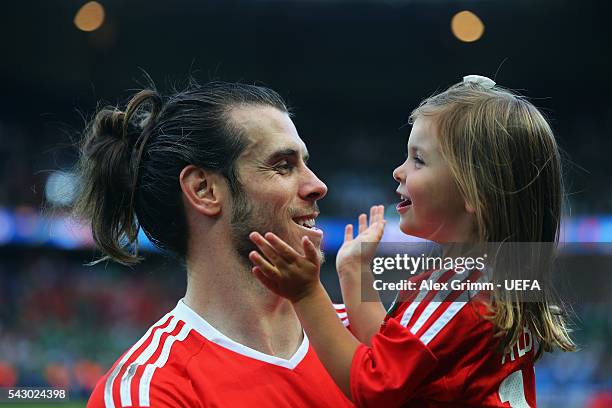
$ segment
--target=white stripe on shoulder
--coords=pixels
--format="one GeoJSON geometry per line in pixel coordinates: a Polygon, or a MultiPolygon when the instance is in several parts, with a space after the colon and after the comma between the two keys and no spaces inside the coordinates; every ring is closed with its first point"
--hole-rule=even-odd
{"type": "Polygon", "coordinates": [[[191,326],[185,323],[178,334],[167,337],[165,341],[160,355],[155,363],[147,364],[140,382],[139,393],[139,400],[140,406],[146,407],[150,407],[150,387],[152,379],[156,369],[164,366],[168,360],[172,346],[177,341],[181,342],[187,337],[192,328],[191,326]]]}
{"type": "Polygon", "coordinates": [[[333,305],[336,310],[341,309],[346,309],[345,304],[333,304],[333,305]]]}
{"type": "Polygon", "coordinates": [[[165,333],[169,333],[174,330],[180,320],[174,316],[166,328],[156,331],[151,342],[140,354],[126,369],[124,374],[121,379],[120,386],[120,394],[122,406],[132,406],[131,389],[132,380],[139,366],[140,366],[148,362],[148,361],[159,348],[162,335],[165,333]]]}
{"type": "Polygon", "coordinates": [[[432,325],[420,338],[421,342],[426,345],[430,342],[461,309],[467,304],[468,296],[466,292],[463,292],[459,298],[448,307],[444,312],[432,325]]]}
{"type": "MultiPolygon", "coordinates": [[[[418,294],[416,298],[412,302],[405,311],[401,319],[400,324],[406,327],[410,321],[416,309],[425,296],[430,292],[426,290],[421,290],[418,294]]],[[[440,270],[433,272],[428,279],[434,282],[437,282],[440,278],[448,270],[440,270]]]]}
{"type": "MultiPolygon", "coordinates": [[[[449,288],[447,289],[438,291],[427,305],[415,323],[410,329],[411,333],[416,334],[439,307],[455,290],[449,288]]],[[[460,281],[462,282],[467,279],[469,273],[466,273],[461,275],[460,281]]],[[[451,280],[454,278],[452,276],[451,280]]]]}
{"type": "Polygon", "coordinates": [[[123,357],[111,372],[105,383],[104,394],[105,408],[113,408],[115,407],[112,394],[112,389],[114,381],[126,362],[131,356],[149,337],[154,329],[160,325],[170,317],[172,312],[170,312],[164,316],[157,322],[149,328],[145,334],[137,341],[123,357]]]}
{"type": "MultiPolygon", "coordinates": [[[[433,340],[436,335],[447,325],[454,316],[458,314],[461,310],[470,300],[474,296],[479,292],[477,291],[471,291],[473,292],[464,291],[443,313],[425,332],[419,339],[426,345],[433,340]]],[[[486,275],[481,275],[477,282],[486,282],[487,280],[486,275]]]]}

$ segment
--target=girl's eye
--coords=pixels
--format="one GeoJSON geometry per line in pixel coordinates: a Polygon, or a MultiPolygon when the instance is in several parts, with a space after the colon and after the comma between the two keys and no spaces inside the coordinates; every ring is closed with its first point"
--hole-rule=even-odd
{"type": "Polygon", "coordinates": [[[419,167],[425,164],[423,160],[421,158],[417,156],[413,156],[412,158],[415,163],[416,166],[419,167]]]}
{"type": "Polygon", "coordinates": [[[406,155],[406,159],[414,161],[416,167],[419,167],[425,164],[424,162],[419,155],[410,155],[407,151],[406,155]]]}

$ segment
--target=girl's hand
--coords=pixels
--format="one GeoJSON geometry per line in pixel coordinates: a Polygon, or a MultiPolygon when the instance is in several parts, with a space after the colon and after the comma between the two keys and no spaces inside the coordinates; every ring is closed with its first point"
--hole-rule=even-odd
{"type": "Polygon", "coordinates": [[[253,243],[255,243],[261,252],[253,251],[249,254],[249,258],[254,265],[252,272],[266,287],[275,293],[290,300],[294,303],[314,292],[320,285],[319,277],[320,273],[320,257],[318,251],[308,237],[304,236],[301,241],[304,255],[299,253],[273,233],[267,233],[263,236],[256,232],[252,232],[249,236],[253,243]]]}
{"type": "Polygon", "coordinates": [[[340,279],[360,276],[362,266],[368,266],[374,257],[379,243],[383,234],[386,221],[384,219],[384,205],[371,206],[370,212],[369,227],[366,214],[361,214],[358,218],[358,233],[357,237],[353,238],[353,228],[352,224],[346,225],[345,230],[344,242],[337,254],[336,261],[336,267],[340,279]],[[360,245],[363,243],[373,243],[369,245],[360,245]]]}

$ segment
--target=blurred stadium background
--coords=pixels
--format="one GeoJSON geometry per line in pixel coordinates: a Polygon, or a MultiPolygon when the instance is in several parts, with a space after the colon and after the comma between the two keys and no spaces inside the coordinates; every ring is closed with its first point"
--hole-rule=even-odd
{"type": "MultiPolygon", "coordinates": [[[[375,202],[393,205],[395,185],[390,173],[404,158],[408,115],[421,99],[461,79],[466,73],[493,76],[499,84],[527,94],[550,118],[565,154],[569,204],[564,224],[564,240],[576,242],[612,242],[611,134],[612,8],[608,1],[568,1],[335,0],[99,1],[41,1],[3,2],[0,20],[0,386],[50,386],[68,388],[77,407],[83,404],[95,383],[124,349],[183,295],[185,282],[182,267],[151,252],[144,263],[130,270],[113,264],[85,267],[96,255],[87,229],[65,216],[74,180],[69,170],[77,155],[72,143],[100,100],[113,104],[122,103],[144,80],[144,69],[162,90],[192,74],[201,81],[213,79],[263,83],[282,93],[294,108],[296,124],[311,153],[311,166],[329,187],[328,196],[320,203],[329,259],[324,275],[329,290],[339,300],[332,259],[344,224],[375,202]]],[[[607,301],[574,303],[576,338],[583,348],[579,353],[547,355],[536,367],[539,407],[612,407],[612,287],[607,301]]],[[[391,224],[386,239],[395,240],[391,224]]]]}

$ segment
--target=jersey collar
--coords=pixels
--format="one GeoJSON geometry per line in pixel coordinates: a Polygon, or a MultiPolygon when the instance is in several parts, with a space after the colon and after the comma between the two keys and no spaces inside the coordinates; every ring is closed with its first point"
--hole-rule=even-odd
{"type": "Polygon", "coordinates": [[[222,347],[247,357],[264,362],[293,370],[304,358],[308,351],[309,341],[305,332],[301,344],[291,358],[285,359],[264,353],[246,346],[231,339],[219,331],[193,310],[181,299],[171,314],[182,320],[187,324],[191,326],[199,333],[208,340],[222,347]]]}

